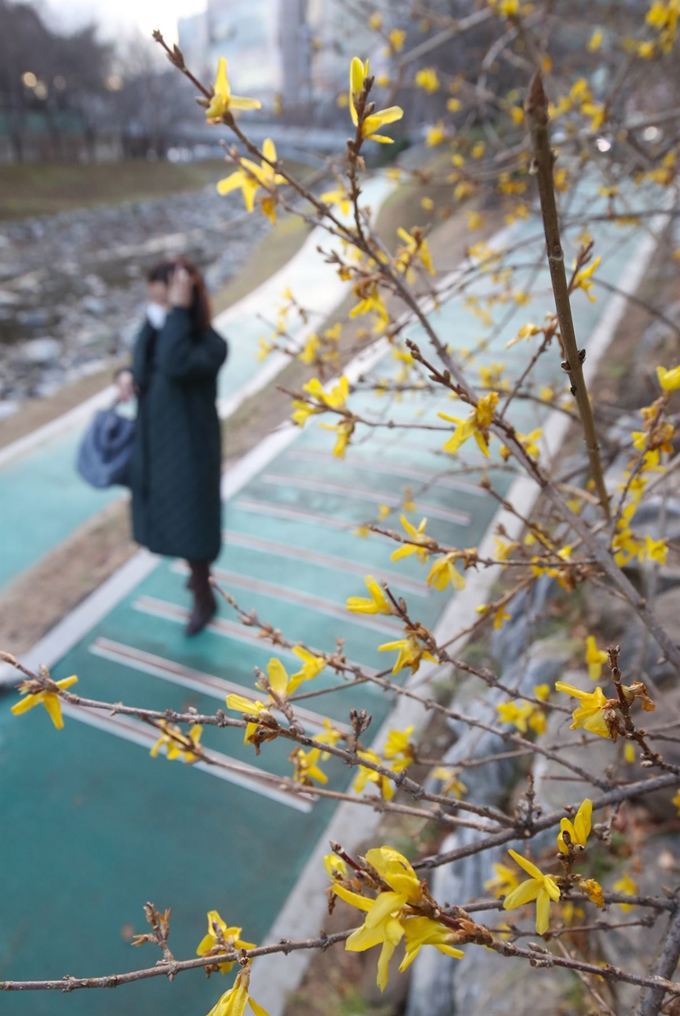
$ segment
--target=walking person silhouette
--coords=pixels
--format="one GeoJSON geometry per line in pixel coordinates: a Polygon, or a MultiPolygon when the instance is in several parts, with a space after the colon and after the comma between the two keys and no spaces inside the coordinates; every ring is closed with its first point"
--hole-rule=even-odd
{"type": "Polygon", "coordinates": [[[134,540],[156,554],[186,559],[191,573],[187,584],[193,595],[193,605],[186,628],[187,635],[195,635],[207,625],[218,609],[210,580],[210,566],[220,552],[222,529],[220,484],[221,478],[221,429],[216,405],[217,375],[227,356],[227,343],[211,326],[210,307],[204,281],[195,266],[184,257],[161,262],[148,273],[148,302],[146,318],[134,346],[132,368],[121,371],[116,378],[121,402],[137,396],[138,411],[131,465],[132,525],[134,540]]]}

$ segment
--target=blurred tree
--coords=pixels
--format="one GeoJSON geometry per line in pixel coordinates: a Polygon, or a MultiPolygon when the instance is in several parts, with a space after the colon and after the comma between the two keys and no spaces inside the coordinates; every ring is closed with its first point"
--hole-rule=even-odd
{"type": "Polygon", "coordinates": [[[90,157],[94,157],[94,143],[106,93],[106,80],[111,57],[111,45],[100,42],[94,25],[87,26],[72,35],[61,35],[50,30],[33,6],[0,0],[0,109],[4,130],[8,137],[14,158],[19,162],[25,158],[26,135],[29,130],[44,132],[49,142],[46,148],[51,157],[65,158],[67,154],[63,135],[66,127],[76,127],[85,137],[90,157]]]}
{"type": "Polygon", "coordinates": [[[178,121],[194,114],[195,109],[190,88],[185,80],[179,79],[152,41],[136,33],[119,41],[113,66],[115,71],[109,78],[109,100],[112,118],[120,132],[123,154],[131,158],[150,156],[164,158],[173,139],[177,134],[178,121]]]}
{"type": "Polygon", "coordinates": [[[69,35],[51,31],[35,6],[0,0],[0,135],[6,134],[13,159],[19,162],[30,156],[62,160],[86,156],[91,162],[97,158],[97,139],[103,132],[120,140],[120,149],[126,157],[165,157],[177,119],[193,113],[191,90],[173,72],[150,39],[146,40],[138,32],[112,42],[102,42],[94,22],[69,35]],[[38,134],[41,140],[27,151],[27,138],[38,134]],[[76,146],[71,142],[74,134],[80,139],[76,146]]]}

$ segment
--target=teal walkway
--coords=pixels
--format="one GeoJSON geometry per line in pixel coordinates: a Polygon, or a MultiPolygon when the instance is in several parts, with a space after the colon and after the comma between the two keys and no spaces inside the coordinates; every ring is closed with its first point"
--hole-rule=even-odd
{"type": "MultiPolygon", "coordinates": [[[[142,907],[147,900],[172,909],[171,946],[178,957],[191,956],[205,929],[205,912],[213,907],[257,943],[265,937],[332,814],[333,802],[295,798],[263,779],[262,773],[290,775],[286,744],[266,743],[259,758],[236,731],[205,729],[205,745],[221,753],[228,769],[205,769],[148,757],[153,737],[138,721],[68,711],[65,731],[56,733],[41,707],[17,719],[10,714],[14,693],[0,699],[0,798],[4,804],[0,860],[4,875],[0,928],[0,979],[99,974],[150,965],[158,958],[152,946],[130,949],[131,933],[144,931],[142,907]]],[[[455,474],[419,495],[419,487],[456,462],[437,454],[446,436],[426,429],[405,435],[385,429],[366,442],[359,433],[344,462],[331,458],[334,436],[312,422],[225,504],[225,545],[217,564],[217,576],[232,595],[293,638],[329,651],[342,636],[347,657],[371,668],[387,665],[377,646],[397,632],[391,618],[351,616],[343,610],[347,595],[363,593],[363,575],[370,571],[407,598],[412,615],[433,627],[450,599],[425,585],[426,568],[413,558],[392,563],[387,541],[353,535],[357,525],[376,518],[378,502],[399,509],[407,486],[415,492],[417,509],[409,518],[428,517],[428,532],[453,547],[478,545],[495,514],[498,503],[455,474]]],[[[264,667],[273,652],[223,606],[211,628],[192,641],[183,636],[187,600],[181,563],[163,560],[52,668],[56,679],[77,672],[82,694],[153,708],[215,710],[233,688],[253,693],[253,666],[264,667]]],[[[1,999],[3,1016],[203,1016],[225,988],[225,979],[195,971],[168,984],[160,978],[106,992],[7,994],[1,999]]],[[[369,685],[309,700],[305,721],[311,730],[327,716],[345,723],[350,706],[367,708],[376,731],[391,706],[388,699],[369,685]]],[[[503,360],[514,375],[526,364],[527,346],[503,347],[523,321],[540,321],[551,305],[544,275],[540,274],[531,306],[519,307],[479,360],[480,364],[503,360]]],[[[418,393],[397,401],[356,393],[351,404],[378,418],[413,419],[414,403],[422,423],[437,421],[437,410],[456,412],[457,402],[418,393]]],[[[431,316],[440,334],[456,350],[473,347],[481,335],[480,325],[453,300],[431,316]]],[[[641,236],[613,229],[603,248],[602,276],[616,284],[641,236]]],[[[603,296],[592,305],[581,292],[574,301],[577,332],[586,342],[608,302],[603,296]]],[[[542,422],[535,403],[517,402],[513,421],[525,433],[542,422]]],[[[554,350],[538,363],[541,382],[565,384],[554,350]]],[[[500,469],[496,450],[490,474],[498,494],[507,492],[513,474],[500,469]]],[[[330,787],[347,787],[347,769],[329,761],[330,787]]],[[[372,369],[372,377],[393,376],[396,361],[389,355],[372,369]]],[[[460,455],[468,463],[480,462],[471,441],[460,455]]],[[[408,334],[428,348],[420,329],[410,328],[408,334]]],[[[338,681],[332,674],[323,674],[314,685],[338,681]]],[[[533,236],[535,221],[521,227],[533,236]]]]}
{"type": "MultiPolygon", "coordinates": [[[[22,572],[37,562],[90,518],[121,496],[120,488],[98,491],[85,484],[75,472],[74,465],[78,445],[86,421],[81,420],[53,437],[48,437],[27,452],[2,465],[6,451],[0,450],[0,591],[22,572]]],[[[331,250],[336,245],[319,230],[314,230],[298,253],[268,281],[216,318],[215,326],[229,338],[230,355],[219,381],[221,408],[227,415],[247,388],[272,375],[271,364],[262,365],[253,354],[259,339],[271,332],[263,320],[274,323],[284,287],[291,287],[298,302],[311,311],[309,330],[323,320],[344,297],[346,287],[328,267],[316,249],[318,243],[331,250]]],[[[376,212],[395,186],[385,176],[377,176],[366,182],[363,199],[376,212]]],[[[298,337],[305,329],[299,318],[290,315],[290,334],[298,337]]],[[[274,367],[283,366],[287,361],[280,357],[274,367]]]]}

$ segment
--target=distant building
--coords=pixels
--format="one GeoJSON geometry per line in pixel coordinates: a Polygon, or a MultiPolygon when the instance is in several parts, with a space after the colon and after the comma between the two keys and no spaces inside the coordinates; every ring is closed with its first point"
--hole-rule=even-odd
{"type": "Polygon", "coordinates": [[[277,0],[208,0],[207,14],[210,58],[215,65],[219,56],[225,56],[229,64],[230,76],[236,91],[246,95],[265,96],[277,90],[280,82],[280,65],[276,31],[277,0]]]}
{"type": "Polygon", "coordinates": [[[215,69],[209,67],[209,38],[207,13],[204,11],[178,20],[178,34],[179,44],[188,67],[201,78],[209,76],[210,71],[215,69]]]}
{"type": "Polygon", "coordinates": [[[309,0],[278,0],[278,39],[280,50],[280,79],[278,89],[281,93],[286,107],[293,108],[311,104],[312,100],[312,34],[308,19],[309,0]]]}
{"type": "Polygon", "coordinates": [[[355,13],[352,8],[334,0],[307,0],[307,20],[312,36],[312,76],[314,92],[319,99],[335,98],[339,91],[344,91],[348,84],[348,71],[351,57],[371,58],[371,71],[379,73],[387,68],[387,62],[381,54],[375,33],[368,27],[367,16],[355,13]]]}
{"type": "Polygon", "coordinates": [[[189,66],[200,68],[202,75],[213,76],[220,56],[227,58],[230,82],[236,93],[266,98],[278,90],[281,78],[279,48],[277,38],[277,16],[278,0],[208,0],[206,11],[178,20],[179,45],[189,66]]]}
{"type": "Polygon", "coordinates": [[[255,96],[267,103],[280,92],[286,111],[306,111],[311,117],[315,100],[330,102],[345,88],[350,56],[356,54],[366,58],[375,47],[375,35],[368,29],[365,18],[358,18],[336,0],[207,0],[206,11],[178,21],[179,43],[188,65],[199,70],[202,76],[212,78],[220,55],[228,60],[230,82],[236,93],[255,96]]]}

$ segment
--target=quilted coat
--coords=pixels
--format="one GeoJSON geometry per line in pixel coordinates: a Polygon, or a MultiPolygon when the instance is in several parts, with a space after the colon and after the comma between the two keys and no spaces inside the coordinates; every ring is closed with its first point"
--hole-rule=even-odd
{"type": "Polygon", "coordinates": [[[216,405],[218,372],[227,355],[227,343],[212,329],[197,333],[190,311],[175,306],[169,313],[161,330],[157,332],[147,320],[138,336],[133,355],[133,373],[138,392],[138,412],[131,472],[133,537],[136,541],[155,553],[195,561],[212,561],[218,556],[221,543],[221,430],[216,405]]]}

